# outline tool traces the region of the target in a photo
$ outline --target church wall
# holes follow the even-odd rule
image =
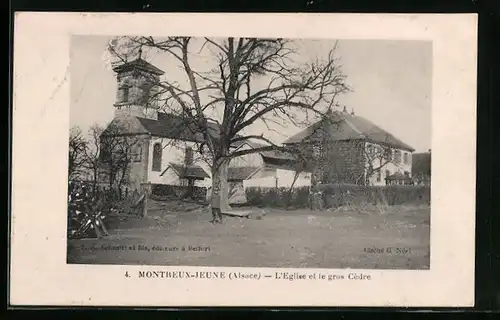
[[[192,142],[186,141],[176,140],[158,137],[152,137],[149,146],[149,159],[147,167],[148,177],[148,182],[156,184],[169,184],[178,185],[181,183],[178,177],[172,175],[172,171],[168,170],[163,176],[160,176],[163,171],[167,168],[170,162],[180,164],[184,164],[185,147],[192,147],[194,155],[193,163],[203,168],[208,175],[211,175],[210,166],[204,161],[203,161],[196,151],[196,144]],[[160,143],[162,147],[161,167],[159,171],[153,171],[153,151],[155,143]],[[204,181],[195,181],[195,186],[204,187],[209,187],[211,184],[211,179],[207,178]]]
[[[157,84],[160,79],[156,76],[137,70],[120,73],[117,78],[118,84],[115,107],[116,107],[115,114],[117,116],[125,114],[152,119],[157,119],[158,100],[156,96],[159,90]]]
[[[147,182],[147,167],[149,155],[149,146],[150,140],[149,136],[138,136],[140,148],[140,156],[133,161],[129,165],[129,174],[128,183],[131,188],[137,190],[141,190],[141,184]]]
[[[118,76],[118,88],[116,98],[118,104],[123,103],[128,103],[142,105],[146,103],[152,97],[153,97],[157,90],[155,84],[159,82],[159,77],[137,70],[133,71],[128,71],[123,73]]]

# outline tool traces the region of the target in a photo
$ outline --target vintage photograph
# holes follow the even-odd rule
[[[239,38],[72,35],[70,42],[70,130],[68,147],[67,264],[307,268],[428,270],[430,265],[432,62],[432,42],[420,40]]]
[[[475,305],[475,277],[477,16],[465,14],[238,14],[23,12],[15,15],[12,126],[12,187],[9,247],[9,302],[15,306],[182,307],[464,307]]]

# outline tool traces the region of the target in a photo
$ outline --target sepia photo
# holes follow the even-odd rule
[[[24,13],[16,16],[14,83],[12,212],[11,216],[10,297],[11,304],[106,306],[467,306],[474,305],[474,246],[476,114],[476,15],[245,14],[58,14]],[[42,29],[48,39],[37,36]]]
[[[71,74],[70,138],[69,143],[68,263],[187,265],[191,266],[428,269],[430,256],[431,106],[432,46],[431,41],[379,40],[315,40],[293,39],[181,37],[154,38],[149,36],[124,37],[73,36],[71,40],[70,70]]]

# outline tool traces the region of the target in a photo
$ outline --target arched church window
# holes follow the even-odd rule
[[[153,149],[152,169],[152,171],[161,171],[162,153],[162,148],[160,143],[155,143]]]

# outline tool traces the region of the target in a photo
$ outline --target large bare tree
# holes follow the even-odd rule
[[[82,139],[85,143],[85,147],[81,152],[82,165],[92,178],[93,189],[94,193],[98,183],[104,182],[103,177],[106,177],[109,188],[121,188],[127,181],[128,170],[135,154],[134,149],[139,141],[138,136],[123,135],[124,129],[118,126],[108,126],[106,131],[99,125],[95,124],[89,128],[87,139]]]
[[[140,50],[147,49],[149,53],[160,53],[177,64],[172,66],[172,70],[181,69],[184,79],[171,79],[168,71],[159,85],[160,89],[158,93],[162,106],[170,112],[176,111],[185,117],[187,125],[204,134],[199,149],[202,154],[206,148],[211,156],[212,190],[220,190],[221,204],[222,209],[229,207],[227,180],[228,167],[231,159],[252,153],[284,149],[262,134],[252,134],[250,127],[256,124],[263,125],[270,130],[279,126],[285,127],[289,125],[304,126],[309,124],[337,105],[337,96],[349,90],[345,82],[346,78],[335,54],[336,44],[322,57],[303,62],[295,41],[283,39],[229,38],[224,39],[180,37],[157,38],[149,37],[121,37],[110,44],[109,51],[122,62],[128,59]],[[262,143],[259,147],[243,149],[232,148],[233,145],[256,141]],[[205,59],[203,63],[194,63],[193,57]],[[213,122],[217,124],[218,129],[214,130]]]

